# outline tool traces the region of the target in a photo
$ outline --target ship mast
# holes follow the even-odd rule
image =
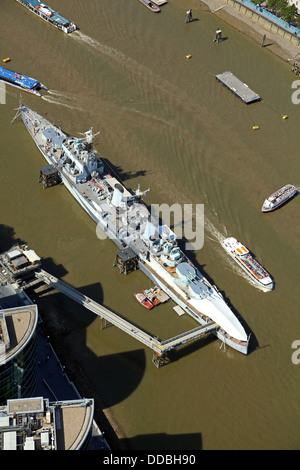
[[[94,134],[93,132],[93,128],[91,127],[89,130],[82,134],[80,134],[85,136],[84,140],[85,140],[86,149],[91,149],[92,147],[93,141],[95,136],[96,137],[99,133],[100,135],[100,131]]]

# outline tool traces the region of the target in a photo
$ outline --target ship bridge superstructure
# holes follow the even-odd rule
[[[95,179],[103,175],[104,167],[102,160],[98,158],[98,152],[90,148],[90,144],[85,138],[67,138],[52,127],[46,127],[42,129],[42,138],[45,143],[45,150],[47,154],[52,150],[54,153],[61,170],[67,173],[68,175],[75,184],[79,183],[83,183],[89,180],[92,175]]]

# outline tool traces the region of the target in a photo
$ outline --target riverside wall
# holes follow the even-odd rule
[[[288,40],[295,45],[300,45],[300,30],[295,27],[290,25],[274,15],[249,1],[245,0],[226,0],[227,4],[232,7],[233,7],[250,19],[255,22],[256,22],[265,29],[277,34],[283,37]]]

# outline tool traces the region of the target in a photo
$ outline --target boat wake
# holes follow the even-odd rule
[[[56,90],[48,90],[48,93],[55,96],[63,97],[67,97],[67,94],[65,92],[61,92]]]
[[[208,237],[209,239],[218,243],[222,243],[229,235],[227,229],[225,225],[222,225],[219,230],[206,216],[205,219],[205,228],[209,233],[211,236]],[[224,236],[223,232],[224,233],[226,234]]]
[[[52,92],[49,93],[53,95],[56,97],[51,97],[43,95],[42,98],[44,100],[50,103],[51,104],[53,104],[66,107],[72,109],[83,111],[83,109],[73,104],[69,104],[63,101],[68,97],[62,93],[52,91]],[[70,97],[69,99],[73,101],[74,101],[74,97]]]
[[[127,59],[125,55],[119,51],[111,47],[101,43],[95,39],[94,39],[78,30],[72,34],[71,37],[85,44],[103,54],[112,58],[125,61]]]
[[[77,30],[69,36],[105,56],[117,62],[118,64],[123,66],[132,73],[132,77],[138,87],[141,81],[145,81],[153,87],[169,94],[174,98],[178,92],[178,89],[171,85],[171,83],[164,80],[155,75],[150,69],[118,50],[112,47],[106,45]]]

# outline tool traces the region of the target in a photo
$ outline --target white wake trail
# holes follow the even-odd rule
[[[76,110],[83,111],[82,109],[76,106],[72,105],[70,105],[61,101],[62,100],[55,99],[51,97],[47,96],[42,96],[42,99],[52,104],[54,104]]]

